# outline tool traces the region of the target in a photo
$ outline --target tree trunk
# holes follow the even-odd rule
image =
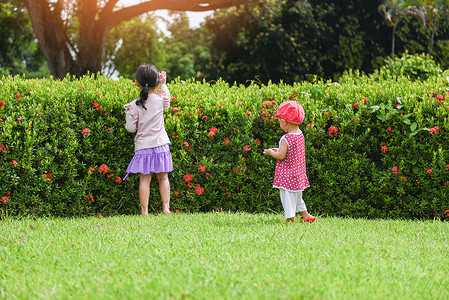
[[[434,39],[436,29],[432,27],[432,33],[430,43],[429,55],[432,56],[433,49]]]
[[[94,73],[101,72],[102,56],[105,42],[110,29],[107,30],[102,19],[95,19],[98,12],[97,1],[85,0],[78,0],[78,6],[77,15],[79,22],[79,47],[78,58],[80,65],[80,73],[85,74],[89,72]]]
[[[398,23],[395,23],[393,28],[392,39],[392,51],[391,56],[392,60],[394,60],[395,50],[395,35],[397,24]]]
[[[52,10],[46,0],[25,0],[24,3],[29,13],[35,34],[46,59],[48,66],[52,75],[56,78],[62,78],[68,73],[78,75],[76,64],[69,50],[66,45],[66,38],[65,29],[60,16],[61,8],[57,5],[61,2],[56,3]]]

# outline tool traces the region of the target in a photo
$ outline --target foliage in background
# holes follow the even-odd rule
[[[190,29],[185,12],[172,13],[170,21],[166,21],[168,33],[158,31],[155,25],[157,17],[148,14],[120,24],[112,30],[106,43],[102,65],[104,73],[109,76],[115,71],[125,78],[133,78],[136,66],[144,62],[150,62],[167,71],[171,79],[179,77],[184,80],[194,77],[198,80],[212,81],[221,78],[230,83],[248,84],[248,80],[259,80],[263,83],[282,81],[289,84],[316,76],[336,81],[347,70],[358,70],[368,74],[381,67],[391,50],[391,29],[383,23],[383,16],[377,11],[380,4],[392,1],[348,0],[307,1],[291,0],[286,1],[250,0],[235,8],[219,10],[198,29]],[[402,14],[399,22],[395,22],[395,54],[407,52],[411,54],[429,53],[443,69],[449,68],[449,21],[447,0],[434,0],[408,1],[400,0],[393,3],[416,7],[426,16],[426,27],[422,28],[416,18]],[[5,55],[6,60],[18,61],[21,52],[27,53],[28,48],[16,49],[24,41],[32,40],[32,52],[40,53],[27,16],[16,0],[2,0],[3,6],[20,8],[10,17],[13,22],[2,22],[2,47],[10,45],[11,32],[14,32],[14,42]],[[19,62],[26,61],[41,67],[42,54],[36,62],[33,56],[21,57]],[[41,76],[24,69],[8,73],[2,62],[3,74],[14,74],[26,72],[28,77]],[[69,34],[77,40],[77,23],[71,19]],[[95,50],[83,55],[90,59]],[[17,24],[29,24],[18,29]],[[8,10],[2,9],[3,17]]]
[[[403,76],[409,77],[412,80],[426,80],[431,77],[438,76],[442,71],[440,67],[431,59],[429,55],[422,54],[420,55],[412,55],[407,52],[402,55],[402,57],[394,60],[388,59],[386,60],[386,64],[380,68],[379,72],[375,72],[374,76],[382,76],[383,80],[388,80],[392,76],[396,78]]]
[[[103,69],[107,68],[109,75],[116,71],[123,77],[134,79],[135,75],[135,71],[140,64],[145,63],[151,63],[166,71],[170,80],[179,77],[183,79],[189,79],[195,77],[198,79],[203,79],[203,75],[200,71],[209,59],[210,44],[207,40],[207,32],[205,27],[199,28],[194,30],[189,27],[189,22],[188,18],[184,12],[170,13],[171,22],[164,20],[167,25],[168,35],[167,37],[164,32],[155,31],[156,16],[146,15],[124,23],[114,28],[109,36],[105,47],[106,51],[104,56]]]
[[[116,72],[126,78],[134,78],[137,67],[141,64],[150,62],[159,66],[166,54],[162,50],[162,44],[160,34],[156,29],[156,18],[149,14],[139,17],[137,17],[129,21],[122,23],[113,29],[108,36],[105,47],[105,52],[103,56],[103,65],[102,69],[106,76],[110,77]]]
[[[45,65],[45,60],[34,35],[29,17],[22,4],[18,1],[11,0],[7,1],[3,0],[0,3],[0,75],[13,75],[26,73],[28,78],[37,77],[42,77],[50,75]]]
[[[254,212],[281,211],[278,190],[271,188],[275,165],[274,159],[261,154],[264,148],[276,146],[282,133],[272,114],[281,102],[290,99],[300,101],[306,110],[306,118],[302,128],[306,141],[306,163],[311,187],[304,192],[304,199],[314,214],[376,218],[446,218],[445,211],[449,209],[449,156],[448,83],[445,78],[435,76],[421,81],[393,75],[388,81],[376,75],[370,76],[348,73],[338,83],[321,81],[297,83],[293,85],[277,84],[229,85],[221,80],[215,83],[172,81],[169,86],[173,97],[170,110],[165,115],[166,127],[170,137],[175,170],[171,174],[171,209],[192,212],[221,210]],[[125,131],[123,104],[137,97],[138,91],[131,80],[113,81],[100,76],[95,80],[89,76],[76,80],[68,78],[61,81],[46,80],[28,80],[18,77],[2,77],[0,117],[0,191],[2,211],[12,215],[51,215],[64,216],[129,214],[138,212],[138,175],[131,176],[130,181],[122,181],[126,167],[133,155],[133,135]],[[155,182],[152,186],[151,212],[160,212],[160,200],[157,186]]]

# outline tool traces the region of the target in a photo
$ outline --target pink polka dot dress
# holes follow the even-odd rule
[[[305,140],[302,132],[293,134],[292,133],[286,134],[279,140],[279,147],[283,139],[287,142],[288,147],[286,157],[282,160],[278,160],[275,171],[273,186],[275,188],[281,188],[291,192],[301,191],[310,186],[306,173],[305,154]]]

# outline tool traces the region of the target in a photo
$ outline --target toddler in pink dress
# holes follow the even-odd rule
[[[276,158],[277,162],[273,184],[273,188],[279,188],[281,201],[284,209],[285,217],[287,222],[294,222],[296,213],[301,213],[301,219],[310,223],[315,221],[315,217],[309,214],[302,198],[302,191],[310,185],[306,174],[305,153],[305,143],[303,133],[299,128],[298,124],[302,124],[305,115],[303,107],[297,101],[287,101],[280,104],[275,114],[279,121],[280,127],[286,134],[279,140],[279,148],[264,149],[264,154]]]

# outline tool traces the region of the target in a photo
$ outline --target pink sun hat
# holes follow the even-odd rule
[[[296,101],[291,100],[281,103],[277,110],[275,114],[276,117],[280,117],[281,118],[287,122],[295,124],[302,124],[305,116],[305,112],[301,104]]]

